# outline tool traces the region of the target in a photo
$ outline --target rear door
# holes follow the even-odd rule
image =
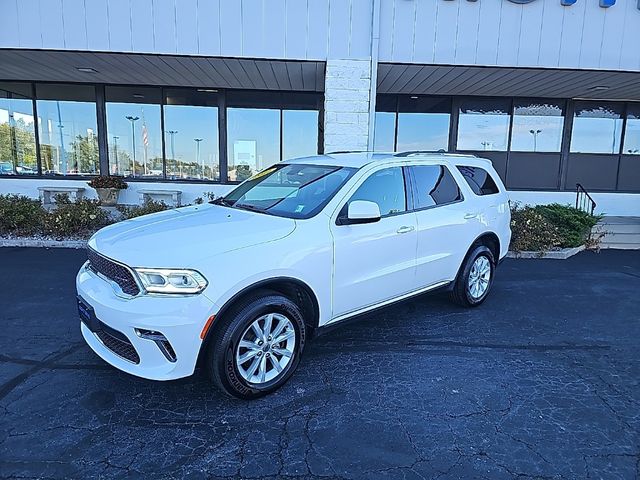
[[[414,206],[416,212],[417,236],[416,281],[421,286],[429,286],[440,282],[453,280],[463,259],[477,232],[476,221],[476,212],[469,209],[469,203],[464,201],[463,193],[447,166],[438,164],[424,164],[409,167],[412,183]]]

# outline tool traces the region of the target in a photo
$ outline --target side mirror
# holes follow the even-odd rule
[[[363,200],[355,200],[349,203],[348,208],[347,217],[342,219],[341,224],[358,224],[373,223],[379,221],[381,217],[380,209],[377,203]]]

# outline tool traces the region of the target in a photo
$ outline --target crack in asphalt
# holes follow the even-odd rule
[[[53,365],[58,361],[72,354],[81,348],[85,344],[81,343],[78,343],[56,354],[51,354],[39,363],[33,365],[33,367],[12,378],[0,386],[0,400],[7,396],[10,392],[34,374]]]

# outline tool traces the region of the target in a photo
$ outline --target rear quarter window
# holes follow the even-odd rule
[[[447,168],[440,165],[420,165],[409,167],[412,173],[414,181],[413,192],[414,208],[419,209],[453,203],[462,199],[462,196],[457,183]]]
[[[457,166],[458,169],[463,176],[470,187],[475,194],[481,196],[486,195],[490,195],[499,193],[499,190],[495,182],[489,173],[485,170],[483,168],[471,166]]]

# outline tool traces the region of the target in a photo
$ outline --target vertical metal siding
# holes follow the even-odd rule
[[[541,0],[527,4],[517,4],[503,0],[482,0],[475,2],[459,0],[381,0],[380,61],[387,62],[548,67],[640,70],[640,51],[636,34],[640,29],[640,12],[635,1],[619,1],[610,8],[601,8],[596,0],[582,0],[571,6],[562,6],[560,0]]]
[[[348,58],[365,59],[370,55],[372,0],[4,0],[0,19],[0,48],[37,48],[184,54],[239,57],[286,58],[317,60]],[[640,70],[640,52],[637,35],[640,30],[640,11],[635,0],[620,0],[610,8],[600,8],[596,0],[582,0],[571,6],[562,6],[559,0],[541,0],[522,5],[503,0],[381,0],[379,57],[384,62],[489,65]]]
[[[128,0],[109,0],[107,4],[108,8],[109,40],[109,48],[116,51],[130,51],[132,48],[132,36],[131,13],[130,5]]]
[[[103,0],[92,0],[85,3],[85,8],[87,35],[87,48],[90,50],[109,50],[109,28],[107,3]],[[43,47],[52,48],[45,44]]]
[[[153,52],[155,43],[154,37],[153,4],[152,0],[136,0],[131,3],[131,18],[132,46],[133,50],[139,52]]]

